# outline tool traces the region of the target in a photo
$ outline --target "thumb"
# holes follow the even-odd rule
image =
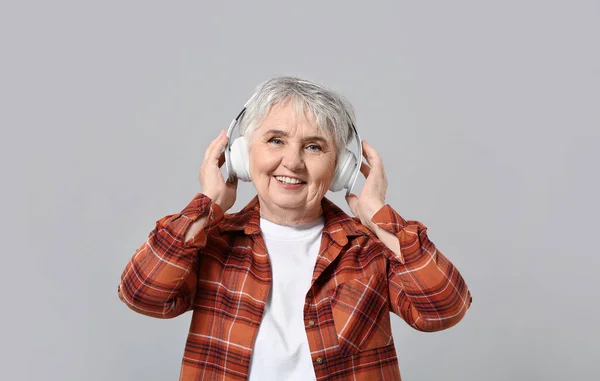
[[[346,200],[350,208],[350,209],[354,215],[354,216],[358,217],[357,211],[358,209],[358,197],[354,194],[351,193],[351,194],[345,197]]]

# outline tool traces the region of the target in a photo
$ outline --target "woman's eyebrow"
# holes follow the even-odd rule
[[[263,134],[266,135],[272,134],[275,135],[286,136],[286,137],[290,135],[287,132],[280,130],[271,129],[267,131]]]
[[[271,129],[264,133],[264,135],[270,135],[270,134],[279,136],[288,137],[289,137],[289,133],[285,131],[281,130]],[[308,136],[303,138],[303,141],[319,141],[326,144],[329,142],[324,137],[315,135],[316,136]]]

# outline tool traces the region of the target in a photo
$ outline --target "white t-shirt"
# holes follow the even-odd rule
[[[309,223],[297,226],[282,226],[261,218],[260,223],[262,234],[266,244],[272,271],[272,287],[266,303],[265,310],[252,353],[249,376],[249,381],[288,381],[299,380],[303,381],[316,379],[305,329],[304,316],[305,297],[309,289],[320,245],[324,222],[322,218]]]

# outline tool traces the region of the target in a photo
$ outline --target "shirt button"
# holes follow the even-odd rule
[[[309,328],[310,327],[313,327],[315,324],[316,323],[312,320],[311,319],[308,323]]]
[[[323,359],[320,357],[319,356],[316,360],[316,363],[319,365],[323,364]]]

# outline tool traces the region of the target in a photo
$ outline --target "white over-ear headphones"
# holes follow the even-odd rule
[[[236,177],[240,180],[248,182],[250,181],[248,142],[244,136],[240,136],[232,142],[233,130],[242,118],[247,108],[244,108],[231,123],[227,132],[228,142],[225,151],[225,161],[228,180],[232,180]],[[357,162],[355,155],[346,148],[339,157],[333,181],[329,190],[336,192],[347,188],[346,196],[350,194],[358,176],[360,169],[360,162]],[[362,147],[360,137],[354,125],[350,124],[355,134],[355,139],[359,156],[362,161]]]

